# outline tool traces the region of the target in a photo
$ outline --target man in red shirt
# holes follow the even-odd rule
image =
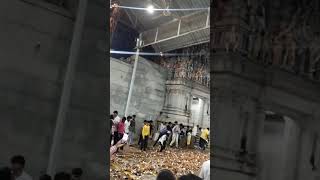
[[[118,131],[118,139],[121,140],[125,132],[125,125],[126,117],[121,118],[123,119],[118,123],[118,129],[117,127]],[[122,150],[123,150],[123,147],[119,148]]]

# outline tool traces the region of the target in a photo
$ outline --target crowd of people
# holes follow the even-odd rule
[[[193,127],[180,124],[177,121],[173,123],[171,122],[155,122],[155,123],[151,120],[145,120],[141,128],[137,128],[140,130],[136,133],[136,117],[135,115],[119,118],[118,111],[114,111],[110,116],[111,133],[111,137],[110,141],[111,145],[110,152],[111,160],[114,156],[119,150],[123,150],[123,147],[127,144],[130,146],[134,145],[134,140],[136,136],[139,139],[137,144],[141,151],[147,151],[148,147],[148,141],[153,141],[153,147],[158,147],[158,151],[161,152],[165,150],[167,145],[171,148],[195,148],[203,150],[203,152],[209,143],[209,136],[210,132],[209,128],[202,128],[197,125]],[[210,173],[210,166],[209,161],[204,163],[199,176],[196,176],[191,174],[180,177],[179,180],[196,179],[200,177],[200,179],[210,179],[209,175]],[[157,180],[166,180],[175,179],[174,175],[171,176],[172,172],[168,170],[164,170],[159,173]]]
[[[194,147],[203,150],[208,146],[209,142],[209,135],[210,133],[209,128],[202,128],[197,125],[193,127],[183,125],[178,123],[177,121],[173,123],[169,122],[155,122],[158,124],[155,125],[152,120],[144,120],[143,126],[139,130],[137,135],[138,139],[138,145],[142,151],[146,151],[148,148],[148,140],[154,140],[153,148],[157,145],[159,146],[159,151],[162,152],[166,148],[167,144],[171,147],[181,148],[185,147],[190,148]],[[110,143],[114,153],[118,152],[118,149],[122,150],[125,143],[130,146],[134,144],[134,140],[136,133],[136,117],[135,115],[119,118],[118,111],[114,111],[110,116],[110,120],[111,134]],[[159,128],[154,128],[156,125]]]
[[[0,180],[33,180],[34,178],[28,174],[25,170],[26,161],[25,160],[24,156],[20,155],[16,155],[11,158],[11,166],[9,167],[4,167],[0,169]],[[75,168],[73,169],[72,169],[71,173],[65,172],[59,172],[54,175],[54,177],[49,176],[51,175],[45,174],[43,174],[37,179],[42,180],[81,180],[81,179],[83,172],[81,168]]]

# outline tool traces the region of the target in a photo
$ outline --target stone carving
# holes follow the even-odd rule
[[[269,47],[269,43],[267,39],[268,35],[266,25],[266,18],[264,5],[261,3],[256,3],[249,1],[248,0],[249,14],[249,25],[251,33],[250,32],[249,39],[248,56],[257,60],[257,59],[267,55]],[[265,48],[267,45],[268,49],[264,51],[264,46]]]
[[[294,38],[294,36],[292,32],[288,32],[287,36],[286,34],[284,45],[285,43],[285,52],[283,60],[284,65],[289,67],[293,67],[295,64],[295,59],[296,53],[295,55],[296,49],[296,42]]]
[[[260,34],[257,34],[254,40],[252,50],[252,57],[256,59],[259,57],[259,54],[262,48],[260,47],[262,47],[262,43],[263,39],[262,40],[263,33],[258,33]]]
[[[294,65],[295,61],[295,56],[296,44],[294,38],[293,32],[293,28],[295,27],[297,21],[297,17],[300,13],[301,10],[299,9],[292,19],[291,23],[286,27],[285,26],[283,22],[282,26],[283,25],[280,32],[277,36],[276,38],[279,39],[283,39],[284,41],[284,56],[282,60],[282,64],[281,65],[292,67]]]
[[[227,0],[216,0],[214,6],[214,20],[220,22],[215,24],[212,41],[215,49],[223,49],[227,52],[232,52],[244,47],[250,60],[254,60],[267,65],[279,66],[280,67],[298,74],[309,75],[313,78],[317,78],[320,73],[319,67],[320,65],[320,32],[318,23],[320,18],[319,11],[320,2],[316,0],[306,1],[297,1],[296,4],[285,7],[278,1],[254,0],[247,0],[236,3],[232,3],[236,6],[246,5],[245,13],[241,11],[236,17],[246,19],[243,21],[249,26],[242,26],[242,22],[232,21],[230,14],[230,8],[232,8]],[[200,66],[195,65],[194,68],[195,73],[191,74],[191,78],[206,84],[209,79],[206,75],[209,72],[201,73],[198,69]],[[248,34],[239,34],[242,28],[244,32],[248,28]],[[221,30],[228,25],[230,26],[229,30]],[[282,8],[282,10],[273,9],[272,7]]]
[[[262,44],[262,48],[261,55],[260,57],[262,62],[266,64],[272,63],[271,62],[271,53],[272,55],[271,44],[273,42],[271,42],[269,33],[267,32],[263,34]]]
[[[225,33],[225,46],[226,52],[229,52],[230,48],[234,53],[238,48],[239,44],[239,36],[237,32],[236,31],[235,26],[232,26],[231,31]]]
[[[306,17],[303,22],[303,26],[302,31],[304,37],[308,45],[307,46],[307,47],[310,52],[310,56],[309,60],[310,60],[308,69],[309,73],[313,73],[317,70],[319,71],[316,66],[317,64],[320,60],[320,33],[318,32],[313,32],[311,27],[307,23],[307,21],[308,17],[312,16],[310,9],[306,12],[305,17]]]
[[[209,59],[209,47],[207,44],[205,44],[200,45],[186,48],[182,50],[182,54],[181,56],[169,57],[161,57],[160,61],[160,65],[172,71],[174,80],[175,79],[183,79],[195,81],[202,84],[203,85],[208,86],[210,81],[209,74],[209,65],[208,67]]]
[[[114,32],[117,24],[117,22],[120,16],[120,9],[117,3],[114,3],[112,6],[111,14],[110,19],[110,32]]]
[[[226,1],[229,1],[227,0],[215,0],[217,1],[212,1],[216,4],[212,7],[216,7],[216,10],[214,11],[216,20],[220,20],[226,12]]]
[[[280,65],[281,63],[281,58],[282,60],[281,54],[282,56],[283,47],[282,43],[280,39],[276,37],[273,37],[272,40],[272,64],[275,65]]]
[[[188,62],[187,59],[183,58],[185,59],[181,59],[180,62],[180,67],[179,72],[180,72],[178,77],[181,78],[186,79],[187,77],[187,66]]]

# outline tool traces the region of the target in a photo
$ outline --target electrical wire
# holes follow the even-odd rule
[[[177,9],[163,9],[155,8],[151,10],[156,11],[200,11],[207,10],[210,8],[193,8]],[[149,10],[148,8],[134,7],[127,6],[123,6],[117,5],[116,7],[125,9],[140,10],[146,11]],[[110,7],[111,8],[113,8],[112,4]]]
[[[204,54],[196,53],[160,53],[162,52],[158,53],[154,53],[144,52],[139,52],[139,55],[152,56],[197,56],[202,55]],[[110,50],[110,54],[116,54],[131,55],[135,55],[138,53],[129,51],[124,51]]]

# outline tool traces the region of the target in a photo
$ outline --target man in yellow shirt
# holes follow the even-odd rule
[[[150,126],[149,124],[145,119],[144,124],[144,125],[142,129],[142,135],[141,150],[147,151],[146,150],[148,142],[148,140],[150,133]]]
[[[205,150],[205,144],[208,142],[209,138],[209,132],[208,128],[204,128],[201,133],[199,145],[202,150]]]

